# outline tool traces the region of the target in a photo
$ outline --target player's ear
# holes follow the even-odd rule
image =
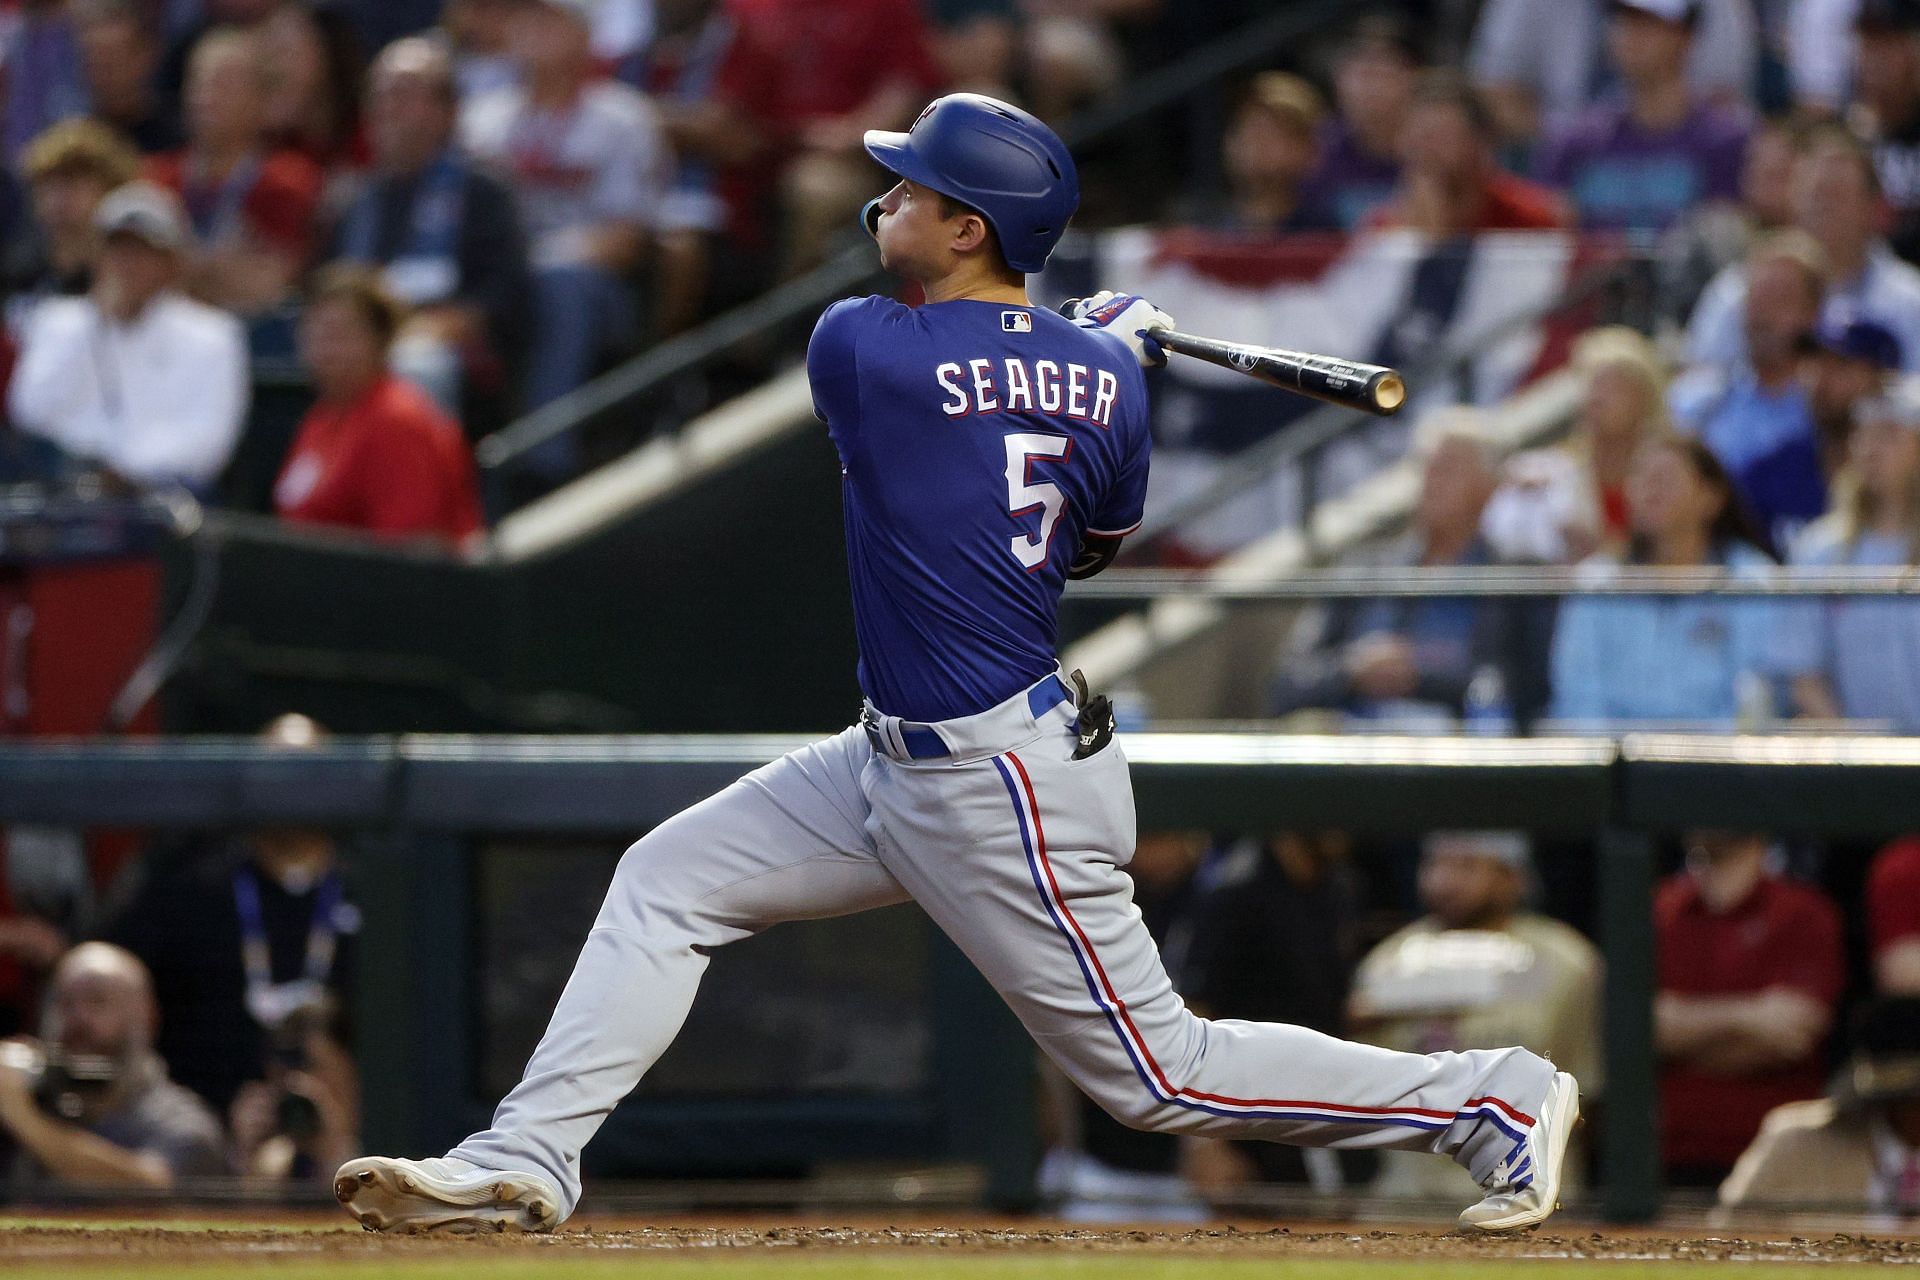
[[[961,216],[954,231],[953,248],[960,252],[973,252],[986,244],[990,236],[990,231],[983,217],[977,213],[967,212]]]

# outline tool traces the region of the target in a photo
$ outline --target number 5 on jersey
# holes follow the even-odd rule
[[[1039,433],[1014,433],[1005,436],[1009,513],[1016,519],[1036,511],[1042,512],[1038,536],[1016,535],[1009,542],[1012,554],[1029,571],[1037,570],[1047,562],[1053,533],[1066,505],[1065,496],[1057,485],[1047,482],[1033,483],[1030,475],[1035,459],[1066,460],[1071,456],[1073,442],[1070,437]]]

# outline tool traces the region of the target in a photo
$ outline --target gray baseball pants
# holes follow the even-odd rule
[[[1555,1073],[1551,1063],[1521,1048],[1412,1055],[1348,1042],[1296,1026],[1198,1018],[1174,991],[1121,870],[1134,852],[1135,816],[1127,765],[1119,743],[1075,761],[1074,706],[1021,695],[978,715],[921,727],[882,717],[773,761],[653,830],[627,850],[543,1039],[489,1127],[448,1153],[488,1169],[539,1171],[558,1185],[568,1215],[580,1199],[578,1156],[605,1118],[667,1048],[685,1021],[712,949],[784,921],[830,917],[914,899],[998,990],[1041,1048],[1091,1097],[1124,1123],[1145,1129],[1316,1146],[1415,1149],[1450,1155],[1484,1184],[1520,1146]],[[936,761],[905,759],[904,730],[932,728],[952,754]]]

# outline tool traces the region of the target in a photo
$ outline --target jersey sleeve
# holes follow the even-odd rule
[[[1143,520],[1151,451],[1151,435],[1144,378],[1135,365],[1127,384],[1133,392],[1122,426],[1127,435],[1114,481],[1090,517],[1085,533],[1098,536],[1125,536],[1138,529]]]
[[[876,296],[859,299],[845,299],[830,306],[817,321],[807,350],[807,367],[816,417],[827,424],[837,441],[858,428],[859,383],[858,378],[858,346],[861,332],[888,300]]]

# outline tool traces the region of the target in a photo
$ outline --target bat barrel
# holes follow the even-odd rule
[[[1157,327],[1152,332],[1154,339],[1167,349],[1244,373],[1282,388],[1320,400],[1385,416],[1397,412],[1408,398],[1404,378],[1394,369],[1316,354],[1226,342]]]

